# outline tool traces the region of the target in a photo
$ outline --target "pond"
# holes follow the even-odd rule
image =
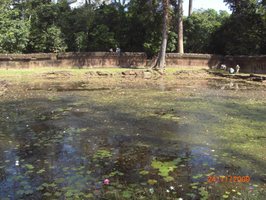
[[[6,78],[9,90],[1,97],[0,110],[0,199],[156,199],[255,199],[265,199],[266,179],[266,131],[266,113],[265,84],[242,81],[210,76],[202,78],[191,77],[183,79],[172,77],[166,77],[155,79],[145,79],[116,77],[94,78],[82,77],[74,79],[44,79],[36,81],[27,81]]]

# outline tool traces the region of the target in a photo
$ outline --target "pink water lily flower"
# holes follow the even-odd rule
[[[105,184],[109,184],[110,180],[109,182],[109,179],[105,179],[104,182]]]

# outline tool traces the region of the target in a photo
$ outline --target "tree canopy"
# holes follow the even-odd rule
[[[111,48],[114,49],[118,47],[123,51],[145,51],[150,58],[160,51],[162,38],[163,22],[163,1],[153,0],[108,1],[92,0],[84,1],[84,4],[76,8],[71,8],[71,4],[76,1],[64,0],[59,0],[55,1],[47,0],[10,0],[4,1],[0,0],[0,53],[26,53],[49,52],[72,51],[107,51]],[[239,55],[257,55],[266,53],[266,1],[262,0],[224,0],[229,6],[232,11],[231,15],[224,11],[216,11],[212,9],[200,9],[196,10],[189,16],[183,16],[183,27],[184,53],[205,53]],[[169,21],[167,43],[167,52],[177,52],[178,28],[178,0],[169,0]]]

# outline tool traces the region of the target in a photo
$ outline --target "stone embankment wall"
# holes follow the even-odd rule
[[[124,52],[123,53],[99,52],[67,52],[65,53],[57,53],[59,54],[51,53],[46,53],[24,54],[0,54],[0,69],[26,69],[49,68],[99,68],[122,67],[142,67],[146,66],[147,57],[146,53]]]
[[[195,68],[204,69],[212,69],[220,67],[221,63],[223,59],[223,56],[218,55],[206,54],[198,54],[186,53],[182,54],[176,53],[166,53],[166,57],[165,61],[166,65],[166,68],[188,69],[197,69]],[[158,58],[158,56],[156,56],[150,60],[146,61],[148,66],[153,66],[155,65]]]
[[[25,54],[0,54],[0,69],[26,69],[49,68],[77,68],[81,69],[85,68],[103,68],[118,67],[137,68],[154,66],[159,56],[156,56],[150,60],[147,59],[146,53],[136,52],[124,52],[120,53],[100,52],[67,52],[65,53],[47,53]],[[226,56],[207,54],[196,54],[186,53],[182,54],[176,53],[166,53],[166,68],[173,68],[188,69],[192,68],[211,69],[216,69],[220,68],[221,64],[226,64],[229,69],[231,67],[235,68],[239,63],[241,72],[251,73],[266,74],[266,55],[262,56],[255,56],[251,57],[247,56]]]
[[[193,68],[193,69],[197,68],[206,69],[219,69],[221,66],[221,64],[226,64],[228,68],[235,68],[237,64],[240,65],[240,72],[262,74],[266,74],[266,55],[260,56],[226,56],[207,54],[198,54],[186,53],[182,54],[176,53],[166,53],[166,68],[173,68],[188,69]],[[147,66],[154,66],[158,57],[157,56],[147,62]]]
[[[196,69],[195,68],[211,69],[219,67],[223,56],[218,55],[206,54],[193,54],[189,53],[185,54],[173,53],[167,53],[166,56],[166,66],[170,68],[175,66],[178,68],[182,68],[184,67],[189,69],[190,68]]]
[[[266,55],[261,55],[263,56],[225,56],[223,61],[227,66],[228,67],[233,67],[235,70],[235,66],[238,64],[240,67],[240,72],[249,73],[266,74]]]

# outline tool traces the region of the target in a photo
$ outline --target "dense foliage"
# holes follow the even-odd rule
[[[0,0],[0,53],[25,53],[48,52],[73,51],[109,51],[110,48],[116,49],[118,46],[123,51],[145,51],[150,57],[159,52],[161,43],[163,18],[161,1],[155,0],[132,0],[125,3],[125,1],[115,1],[108,4],[103,1],[84,1],[87,3],[77,8],[71,8],[71,4],[75,1],[63,0],[54,1],[48,0],[29,0],[25,1],[19,0]],[[226,11],[216,11],[212,9],[205,10],[201,9],[194,11],[190,17],[183,16],[184,36],[184,53],[202,53],[253,55],[266,54],[266,28],[265,1],[249,0],[223,0],[231,7],[232,13],[230,16]],[[177,7],[177,0],[170,0],[170,11],[171,15],[168,35],[167,52],[176,52],[178,32],[177,27],[178,16]]]

